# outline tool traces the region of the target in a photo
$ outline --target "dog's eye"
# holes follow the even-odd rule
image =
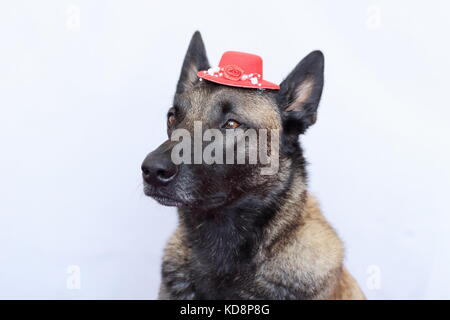
[[[170,112],[168,115],[167,119],[168,125],[168,126],[172,126],[176,121],[176,118],[174,113]]]
[[[231,119],[229,120],[225,123],[223,127],[226,129],[235,129],[239,127],[240,125],[240,123],[238,121]]]

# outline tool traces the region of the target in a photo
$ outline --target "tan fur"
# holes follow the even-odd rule
[[[311,77],[307,77],[300,85],[296,90],[296,99],[284,110],[286,111],[301,110],[304,104],[308,102],[309,99],[314,88],[314,79]]]
[[[309,286],[315,299],[366,299],[356,282],[343,265],[344,253],[343,245],[336,233],[323,216],[316,199],[307,192],[301,179],[297,179],[285,204],[277,216],[266,230],[264,239],[256,258],[258,267],[256,273],[256,283],[264,286],[267,282],[283,284],[292,286],[292,283]],[[180,224],[168,243],[165,250],[164,261],[170,261],[180,267],[173,273],[181,279],[185,277],[182,266],[188,264],[191,256],[191,250],[184,244],[185,231],[181,213],[180,215]],[[159,299],[167,299],[163,282],[160,292]]]
[[[301,221],[291,237],[291,241],[278,249],[275,255],[270,258],[270,262],[265,264],[263,272],[271,272],[273,278],[277,278],[281,277],[278,270],[287,269],[297,271],[290,277],[295,277],[297,281],[303,281],[307,282],[310,276],[326,279],[329,288],[315,297],[318,299],[364,299],[364,296],[355,281],[343,267],[344,249],[341,241],[333,229],[324,218],[316,201],[311,195],[307,194],[306,204],[301,217],[296,217]],[[263,259],[268,258],[265,255]]]
[[[311,275],[325,279],[329,287],[326,291],[318,295],[316,299],[366,299],[355,281],[343,266],[344,250],[343,245],[335,231],[324,218],[315,198],[307,192],[301,179],[297,179],[289,196],[281,211],[280,218],[275,220],[267,231],[267,240],[261,249],[259,258],[263,266],[259,272],[265,275],[269,274],[272,279],[289,282],[295,281],[306,282]],[[278,270],[295,270],[289,277]],[[286,234],[287,226],[295,226],[290,235]],[[298,199],[305,202],[303,207]],[[278,239],[279,243],[273,243],[274,239]]]
[[[193,125],[194,121],[201,121],[207,123],[212,109],[218,108],[218,102],[222,100],[224,96],[230,96],[231,92],[241,102],[246,103],[239,105],[239,115],[244,120],[254,124],[256,128],[275,129],[281,129],[281,120],[280,115],[277,111],[277,106],[269,99],[263,95],[254,95],[244,90],[236,91],[236,88],[224,87],[212,94],[207,94],[200,88],[195,88],[187,94],[180,95],[182,98],[188,100],[190,104],[189,112],[183,120],[182,127],[190,129]],[[259,117],[254,117],[256,113]]]

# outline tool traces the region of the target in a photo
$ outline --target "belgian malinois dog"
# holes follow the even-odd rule
[[[364,299],[364,295],[353,278],[343,265],[344,251],[342,242],[322,214],[317,201],[308,191],[305,160],[299,139],[316,120],[324,79],[324,55],[319,51],[312,52],[301,61],[280,85],[280,90],[267,90],[231,87],[199,79],[197,72],[210,68],[201,34],[197,31],[191,39],[183,64],[172,107],[168,110],[167,123],[169,139],[146,157],[142,165],[145,194],[165,205],[178,207],[179,226],[166,245],[162,266],[162,281],[159,294],[159,299]],[[261,175],[260,164],[175,164],[170,155],[176,143],[169,138],[176,128],[193,132],[195,121],[201,121],[203,128],[215,128],[223,131],[238,128],[262,128],[279,131],[279,168],[275,174]]]

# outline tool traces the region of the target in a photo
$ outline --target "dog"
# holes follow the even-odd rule
[[[197,30],[192,38],[185,56],[172,107],[168,110],[167,121],[168,137],[178,128],[193,133],[195,121],[201,121],[204,127],[225,131],[239,128],[261,128],[279,131],[279,166],[276,174],[264,175],[260,172],[261,164],[175,164],[170,154],[177,143],[169,139],[145,158],[141,166],[144,183],[144,193],[164,205],[178,207],[179,222],[164,251],[159,299],[366,299],[363,293],[343,264],[344,251],[342,242],[322,214],[317,201],[308,191],[306,163],[299,139],[316,120],[324,81],[324,57],[321,51],[313,51],[301,61],[279,86],[279,90],[268,90],[228,86],[199,79],[199,71],[210,68],[202,37]]]

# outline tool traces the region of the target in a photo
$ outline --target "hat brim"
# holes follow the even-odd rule
[[[222,77],[214,76],[209,74],[202,71],[198,71],[197,76],[202,79],[204,79],[216,83],[229,86],[246,88],[261,89],[265,89],[278,90],[280,89],[279,85],[270,82],[265,80],[260,80],[260,85],[256,84],[252,84],[250,80],[244,80],[246,81],[241,80],[235,81]]]

